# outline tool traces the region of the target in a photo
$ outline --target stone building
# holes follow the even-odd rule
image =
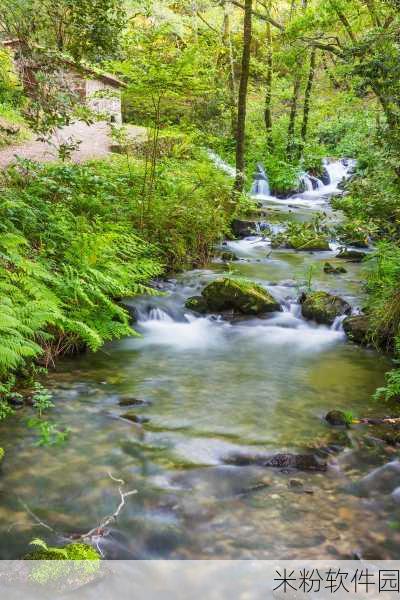
[[[114,76],[84,64],[76,63],[72,60],[58,55],[54,55],[54,60],[57,65],[57,71],[63,82],[71,91],[77,93],[85,104],[95,112],[103,114],[114,123],[122,124],[121,95],[121,90],[125,87],[124,83]],[[27,91],[34,88],[35,82],[34,73],[40,68],[31,61],[24,59],[23,64],[20,58],[19,48],[20,44],[19,40],[2,41],[3,46],[13,53],[15,65],[21,76],[22,83]]]

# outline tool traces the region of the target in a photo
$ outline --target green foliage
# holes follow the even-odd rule
[[[82,543],[75,543],[69,544],[61,548],[47,545],[42,539],[36,538],[29,544],[36,548],[24,557],[25,560],[41,561],[39,565],[33,567],[30,571],[29,576],[30,580],[40,585],[46,585],[64,580],[79,582],[83,584],[92,578],[91,577],[97,573],[100,567],[100,555],[92,546]],[[76,564],[64,561],[79,561]]]
[[[51,364],[58,355],[86,347],[96,351],[106,340],[132,334],[128,314],[115,300],[148,291],[144,283],[161,272],[161,267],[155,256],[155,250],[133,233],[127,214],[128,210],[118,198],[118,190],[122,187],[118,177],[112,183],[96,174],[93,168],[65,166],[41,167],[23,163],[7,175],[6,187],[0,201],[1,226],[0,247],[0,300],[1,308],[0,329],[0,373],[4,375],[30,361],[39,359],[46,364]]]

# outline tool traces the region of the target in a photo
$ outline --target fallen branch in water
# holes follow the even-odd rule
[[[398,417],[384,417],[382,418],[366,418],[354,419],[353,422],[355,424],[382,425],[400,425],[400,418]]]
[[[118,489],[120,496],[120,502],[116,510],[113,514],[108,516],[104,518],[98,526],[92,529],[88,532],[86,534],[80,535],[78,539],[86,540],[97,537],[104,537],[109,534],[107,528],[112,522],[116,521],[122,510],[126,504],[126,498],[135,494],[137,494],[137,490],[131,490],[127,492],[123,492],[122,486],[126,483],[121,479],[117,479],[112,476],[111,473],[108,473],[109,477],[114,481],[120,484]]]
[[[77,540],[89,542],[95,544],[98,551],[103,556],[98,544],[101,538],[106,537],[109,533],[108,527],[111,523],[115,522],[126,504],[126,499],[131,496],[137,493],[137,490],[131,490],[124,493],[123,488],[125,482],[121,479],[114,478],[111,473],[108,473],[109,477],[114,481],[120,484],[118,487],[118,491],[120,496],[120,502],[115,512],[107,517],[104,517],[98,526],[83,534],[78,534],[64,535],[57,531],[38,517],[27,504],[18,497],[18,501],[27,513],[35,522],[34,526],[40,526],[45,528],[64,540]],[[15,523],[10,526],[9,530],[10,530],[19,523]]]

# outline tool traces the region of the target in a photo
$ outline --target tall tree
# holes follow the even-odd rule
[[[244,187],[245,175],[245,133],[246,123],[247,101],[250,61],[250,57],[252,34],[252,0],[245,0],[244,22],[243,29],[243,41],[242,64],[239,90],[238,101],[238,111],[236,141],[236,177],[234,186],[234,190],[238,192],[242,192]]]
[[[273,150],[272,129],[273,125],[272,120],[272,94],[273,72],[273,55],[272,38],[271,25],[268,21],[266,26],[267,52],[267,67],[266,82],[265,105],[264,117],[266,129],[266,141],[268,150]]]
[[[301,130],[301,135],[302,145],[304,146],[307,136],[310,108],[313,84],[315,75],[316,61],[316,48],[314,47],[311,51],[309,72],[305,94],[304,99],[303,118]]]

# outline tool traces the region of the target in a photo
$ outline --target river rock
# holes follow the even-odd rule
[[[293,249],[297,251],[329,251],[330,247],[328,239],[323,237],[316,237],[304,243],[296,242],[292,240],[289,241],[288,247]]]
[[[337,317],[351,313],[351,306],[345,301],[339,297],[330,294],[324,291],[316,291],[301,295],[300,300],[303,318],[313,320],[320,324],[332,325],[336,318]]]
[[[365,345],[369,344],[369,337],[370,321],[368,315],[354,315],[346,318],[343,322],[343,327],[345,332],[349,339],[358,344]]]
[[[324,185],[330,185],[331,181],[329,173],[326,167],[324,167],[322,171],[322,173],[320,177],[321,180]]]
[[[343,267],[342,266],[336,267],[331,264],[332,263],[326,262],[325,261],[324,267],[323,269],[325,273],[330,274],[340,274],[347,273],[347,270]]]
[[[227,278],[222,278],[211,283],[204,288],[202,295],[206,303],[208,310],[212,312],[220,312],[232,310],[237,313],[252,315],[257,315],[281,310],[281,306],[267,290],[252,282]]]
[[[143,424],[148,422],[151,420],[147,417],[140,416],[130,411],[127,412],[121,415],[122,418],[130,421],[134,423]]]
[[[147,406],[151,403],[149,401],[141,399],[139,399],[135,397],[127,395],[128,396],[121,396],[118,402],[119,406],[125,407],[134,406]]]
[[[337,254],[336,258],[348,260],[350,262],[360,262],[368,255],[364,252],[362,252],[355,250],[351,250],[344,248],[340,250],[341,251]]]
[[[221,253],[221,259],[224,261],[237,261],[238,259],[234,252],[227,250]]]
[[[187,299],[186,304],[185,302],[185,307],[190,310],[197,313],[203,314],[207,313],[208,309],[208,306],[206,300],[201,296],[195,296]]]
[[[315,454],[300,454],[282,453],[270,456],[239,453],[233,453],[224,459],[224,463],[239,466],[244,466],[255,465],[265,467],[270,467],[284,469],[296,469],[306,471],[327,471],[327,464]]]
[[[400,486],[400,462],[397,459],[384,465],[374,470],[366,476],[354,484],[355,491],[359,494],[367,496],[375,494],[391,494],[396,488]]]
[[[250,236],[256,234],[256,223],[253,221],[249,221],[234,219],[231,224],[231,228],[233,233],[236,238],[242,238]]]
[[[328,412],[325,418],[327,422],[331,425],[336,426],[346,426],[348,422],[346,415],[343,411],[337,410],[333,410],[329,412]]]

